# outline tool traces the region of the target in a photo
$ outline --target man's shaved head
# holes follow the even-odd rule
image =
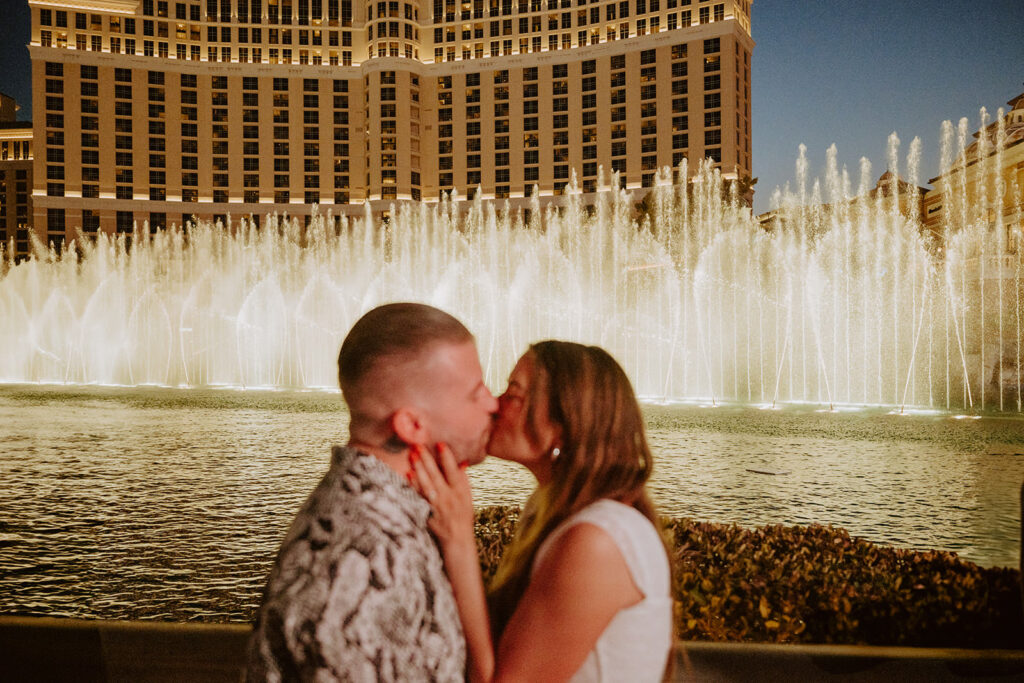
[[[344,340],[338,358],[339,380],[341,389],[354,421],[382,419],[393,401],[402,401],[408,398],[406,391],[414,374],[419,370],[425,351],[439,344],[460,344],[473,341],[473,336],[463,324],[448,313],[428,305],[415,303],[393,303],[380,306],[369,311],[356,322]]]
[[[348,395],[373,368],[382,362],[404,361],[418,354],[428,347],[439,342],[456,344],[474,340],[472,335],[462,323],[446,312],[424,304],[412,303],[394,303],[382,305],[369,311],[356,322],[346,337],[341,347],[338,360],[340,386],[347,399]]]
[[[451,315],[428,305],[412,303],[393,303],[374,308],[357,321],[344,340],[339,355],[339,382],[350,413],[350,442],[389,452],[400,452],[410,443],[433,445],[438,442],[447,443],[460,459],[473,463],[482,460],[497,403],[485,385],[474,339],[465,326]]]

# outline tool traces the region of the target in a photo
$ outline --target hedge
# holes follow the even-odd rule
[[[1024,643],[1020,572],[1010,568],[983,568],[943,551],[914,551],[878,545],[851,536],[843,529],[826,526],[767,526],[754,529],[677,518],[663,520],[672,555],[676,629],[679,639],[781,643],[815,643],[1021,649]],[[511,539],[520,509],[502,506],[478,509],[476,533],[485,580],[492,576],[505,546]]]

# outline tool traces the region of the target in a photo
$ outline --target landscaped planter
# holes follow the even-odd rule
[[[671,539],[677,634],[682,640],[893,645],[971,648],[1024,648],[1024,619],[1022,615],[1019,571],[1011,568],[985,568],[960,560],[954,552],[907,550],[878,545],[850,536],[844,529],[815,525],[807,527],[767,526],[754,529],[682,519],[665,519],[666,535]],[[492,575],[504,548],[512,536],[520,509],[513,507],[489,507],[477,512],[477,536],[485,578]]]

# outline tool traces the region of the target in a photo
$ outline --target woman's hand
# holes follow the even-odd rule
[[[425,449],[417,447],[412,458],[414,476],[413,484],[431,505],[433,513],[427,524],[443,546],[471,542],[475,555],[474,515],[470,482],[463,468],[456,462],[453,452],[444,443],[438,443],[436,456]]]

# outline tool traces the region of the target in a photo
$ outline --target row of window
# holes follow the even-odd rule
[[[70,217],[72,213],[64,209],[47,209],[46,219],[48,238],[59,249],[63,244],[68,226],[79,226],[87,238],[94,238],[100,229],[100,213],[89,208],[74,212],[75,217]],[[148,222],[151,234],[168,228],[168,214],[164,212],[136,212],[119,210],[114,213],[114,225],[117,233],[132,233],[136,222]],[[19,240],[24,239],[24,245],[19,244],[18,249],[19,253],[26,253],[28,249],[27,224],[19,224]],[[194,222],[196,218],[195,214],[181,213],[179,226]],[[336,193],[336,203],[347,203],[348,199],[347,193]],[[214,221],[227,222],[228,216],[224,214],[215,214],[209,217]],[[307,192],[305,198],[315,200],[308,203],[318,203],[319,192]],[[334,216],[334,230],[341,230],[342,216]],[[253,223],[258,226],[262,225],[261,216],[249,216]],[[308,228],[311,216],[307,215],[303,218]],[[4,235],[0,221],[0,238]]]
[[[207,0],[205,18],[198,3],[174,2],[173,19],[178,21],[240,23],[296,24],[302,26],[352,26],[352,0],[326,0],[326,11],[323,0],[298,0],[297,12],[290,1],[268,2],[264,13],[262,0],[239,0],[235,6],[228,0]],[[568,8],[572,6],[571,0],[520,0],[515,4],[510,0],[490,0],[487,17],[510,16],[515,8],[517,14],[524,14]],[[463,2],[457,14],[455,0],[434,0],[434,23],[484,18],[484,1]],[[400,4],[405,14],[399,15],[400,3],[393,0],[368,5],[367,19],[390,17],[418,21],[418,7],[409,3]],[[69,28],[69,11],[44,8],[39,10],[39,22],[41,26]],[[103,15],[75,12],[74,25],[76,30],[103,31]],[[155,2],[143,0],[142,15],[159,19],[172,19],[170,4],[163,0]],[[724,18],[724,4],[704,5],[708,0],[702,0],[698,12],[705,24],[713,16],[716,21]],[[660,11],[660,0],[634,0],[635,14],[643,14]],[[106,28],[112,32],[121,32],[121,17],[109,16]],[[629,0],[609,4],[618,7],[619,16],[629,16]],[[691,0],[665,0],[667,9],[691,5]],[[126,33],[134,33],[134,18],[127,18],[133,25],[124,27]],[[588,0],[577,0],[577,6],[588,4]]]
[[[256,27],[206,26],[206,41],[210,43],[218,42],[227,43],[237,42],[261,45],[265,34],[269,45],[293,45],[293,34],[298,45],[324,45],[323,29],[294,29],[289,29],[267,28],[264,35],[264,29]],[[111,16],[107,27],[112,38],[127,35],[136,36],[136,19],[125,18],[122,31],[121,18]],[[143,19],[141,35],[146,37],[171,38],[172,24]],[[202,26],[179,23],[173,25],[174,37],[182,41],[188,40],[199,42],[202,38]],[[352,46],[352,31],[327,30],[327,43],[332,46]],[[91,15],[92,20],[87,29],[84,14],[77,14],[76,30],[102,31],[102,15]],[[54,26],[48,10],[41,10],[40,26]],[[103,39],[102,35],[77,34],[76,38]]]
[[[64,64],[59,62],[45,62],[45,85],[46,92],[50,93],[63,94]],[[131,98],[131,91],[134,70],[126,68],[114,68],[115,93],[117,97]],[[236,80],[244,92],[243,97],[255,95],[254,91],[259,91],[259,78],[246,76]],[[296,79],[274,77],[271,82],[272,90],[276,93],[287,93]],[[81,64],[79,74],[81,81],[96,81],[99,77],[98,66]],[[147,71],[146,81],[149,86],[167,86],[166,73],[159,71]],[[182,88],[199,88],[199,76],[195,74],[178,74],[179,83]],[[209,76],[209,87],[216,91],[229,89],[228,76]],[[320,93],[320,79],[307,78],[301,80],[303,93]],[[336,93],[349,93],[348,81],[343,79],[332,79],[332,90]],[[96,86],[92,83],[84,84],[88,90]],[[228,103],[224,98],[223,105]]]
[[[274,47],[267,49],[265,61],[263,47],[240,47],[234,48],[227,46],[218,47],[212,45],[207,48],[206,61],[213,62],[270,63],[291,63],[319,65],[324,63],[324,55],[321,50],[301,49],[295,52],[290,48],[281,49]],[[180,60],[200,61],[202,57],[201,45],[176,44],[174,53],[170,49],[170,43],[163,41],[143,40],[141,54],[150,57],[157,56],[164,59],[174,58]],[[140,54],[135,38],[125,38],[123,44],[120,37],[110,37],[108,47],[110,53],[132,55]],[[68,34],[58,32],[55,37],[50,30],[41,30],[39,43],[44,47],[68,48]],[[102,36],[77,35],[75,48],[82,51],[89,50],[98,52],[104,49]],[[328,50],[327,64],[334,65],[352,66],[352,50]],[[331,47],[338,46],[337,34],[331,33],[329,43]],[[342,36],[342,45],[348,45],[352,41]],[[405,56],[418,58],[418,50]],[[314,38],[313,45],[319,45],[321,40]],[[306,44],[300,35],[299,45]]]
[[[510,0],[489,0],[488,17],[511,16],[514,8],[517,14],[523,14],[572,8],[572,0],[519,0],[515,4]],[[463,1],[457,13],[455,0],[434,0],[433,11],[434,23],[449,23],[457,20],[466,21],[472,19],[480,19],[485,17],[484,0]],[[699,12],[703,17],[705,10],[710,18],[712,11],[717,20],[724,18],[724,4],[715,4],[713,11],[708,0],[699,0],[700,5]],[[660,0],[635,0],[636,14],[660,11]],[[686,7],[691,5],[691,0],[665,0],[666,8],[673,9],[678,6]],[[629,16],[629,1],[611,3],[626,13],[621,16]],[[575,0],[578,7],[598,3],[602,0]]]
[[[495,188],[494,197],[507,199],[510,195],[510,177],[507,169],[496,169],[495,174]],[[559,166],[555,168],[556,179],[553,183],[553,195],[563,195],[568,190],[569,167]],[[597,192],[597,168],[584,168],[584,172],[591,177],[584,177],[580,185],[581,190],[585,193]],[[481,184],[481,177],[479,171],[468,171],[466,175],[465,194],[471,197]],[[657,167],[652,161],[644,165],[645,172],[641,173],[641,183],[643,187],[654,187]],[[538,173],[528,170],[525,177],[526,182],[522,187],[524,197],[531,197],[537,188],[535,183],[539,178]],[[454,191],[454,177],[450,174],[442,174],[439,195],[442,199]],[[624,160],[614,160],[612,164],[611,172],[620,174],[618,186],[625,190],[627,183]],[[679,157],[675,164],[681,163],[683,157]]]
[[[211,22],[219,21],[226,23],[234,20],[240,23],[259,23],[263,21],[273,24],[279,23],[290,24],[294,21],[300,25],[317,25],[325,21],[333,25],[352,25],[352,4],[350,0],[298,0],[294,13],[292,0],[267,0],[265,15],[263,11],[263,0],[216,0],[206,0],[205,11],[205,20]],[[175,19],[182,20],[200,21],[201,3],[174,2],[173,6]],[[143,0],[142,13],[147,16],[170,17],[171,4],[165,0]]]
[[[543,16],[521,17],[516,25],[511,18],[499,21],[490,21],[487,25],[489,37],[509,36],[514,34],[514,28],[518,26],[518,34],[538,33],[544,30],[551,31],[563,30],[629,18],[629,1],[625,1],[606,5],[603,21],[601,17],[600,6],[574,12],[569,11]],[[463,41],[485,38],[485,23],[479,23],[471,25],[435,27],[433,34],[434,43],[456,42],[457,36]],[[677,15],[674,13],[665,17],[670,29],[690,26],[692,22],[691,12],[686,10]],[[724,5],[715,5],[715,20],[724,19]],[[652,11],[659,11],[657,7],[659,0],[651,0]],[[647,0],[636,0],[638,8]],[[659,25],[654,22],[652,17],[652,26]]]

